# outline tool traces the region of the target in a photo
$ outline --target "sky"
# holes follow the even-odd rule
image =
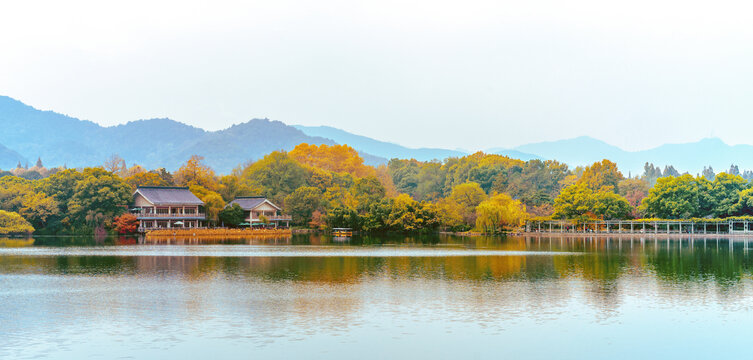
[[[412,147],[426,146],[474,150],[494,147],[509,148],[528,143],[588,135],[631,151],[717,136],[729,144],[753,143],[753,26],[751,22],[753,3],[742,1],[636,1],[571,0],[487,1],[483,0],[273,1],[37,1],[0,2],[0,92],[42,110],[51,110],[109,126],[139,119],[166,117],[213,131],[255,118],[269,118],[290,124],[325,125]]]

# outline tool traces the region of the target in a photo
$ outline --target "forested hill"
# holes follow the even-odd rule
[[[103,127],[90,121],[84,121],[50,111],[41,111],[8,97],[0,96],[0,122],[3,126],[0,137],[0,168],[6,170],[16,166],[19,160],[23,163],[28,159],[41,158],[47,166],[83,167],[102,164],[111,155],[118,154],[130,164],[139,164],[148,168],[166,167],[169,171],[176,169],[195,153],[205,157],[205,162],[221,173],[227,173],[234,167],[277,150],[290,150],[302,142],[314,144],[335,144],[332,140],[308,135],[281,122],[264,119],[255,119],[223,130],[211,132],[168,119],[139,120],[112,127]],[[371,162],[385,163],[386,159],[363,154]]]

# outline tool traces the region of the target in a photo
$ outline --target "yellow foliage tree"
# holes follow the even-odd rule
[[[589,188],[594,191],[598,191],[609,187],[616,191],[618,187],[619,182],[624,179],[623,175],[618,169],[616,164],[606,159],[605,159],[600,162],[596,162],[590,166],[586,167],[577,183],[586,185]]]
[[[517,227],[522,226],[528,216],[525,206],[519,200],[515,200],[506,194],[495,194],[490,198],[482,202],[477,206],[476,211],[477,218],[476,223],[477,228],[487,233],[494,233],[507,227]]]
[[[216,223],[219,217],[219,212],[224,208],[226,204],[221,195],[217,193],[199,185],[190,185],[189,190],[201,200],[205,203],[204,207],[207,220]]]
[[[135,189],[139,186],[168,186],[169,184],[161,177],[158,174],[149,172],[142,172],[140,173],[136,173],[124,179],[131,187]]]
[[[185,164],[178,169],[174,175],[175,183],[180,186],[187,186],[198,185],[213,191],[217,191],[218,185],[214,171],[203,163],[203,156],[193,155]]]

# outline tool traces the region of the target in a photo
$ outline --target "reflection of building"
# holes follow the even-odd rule
[[[249,226],[258,226],[271,225],[275,227],[282,226],[288,227],[292,217],[288,215],[280,215],[282,209],[264,197],[260,197],[237,197],[226,206],[232,206],[233,204],[237,204],[244,210],[244,222]],[[265,223],[262,218],[262,217],[267,219]]]
[[[205,219],[203,209],[204,203],[185,187],[163,187],[139,186],[132,196],[134,205],[130,212],[138,217],[140,231],[162,228],[193,228],[203,226]]]

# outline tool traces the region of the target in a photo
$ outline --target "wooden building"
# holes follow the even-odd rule
[[[144,231],[154,229],[177,228],[193,228],[205,226],[204,203],[198,198],[186,187],[165,187],[139,186],[133,194],[133,206],[130,211],[139,219],[139,231]]]
[[[282,209],[264,197],[258,196],[252,197],[237,197],[226,206],[231,206],[236,203],[244,210],[244,222],[250,226],[258,226],[289,227],[292,217],[288,215],[281,215]],[[267,219],[266,224],[259,218],[262,216]]]

